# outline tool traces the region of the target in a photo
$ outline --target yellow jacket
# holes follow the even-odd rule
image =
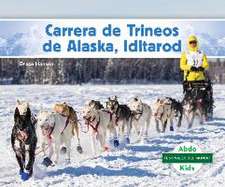
[[[180,63],[180,68],[183,72],[184,70],[184,80],[189,81],[198,81],[205,80],[206,77],[205,76],[203,71],[192,71],[191,68],[192,65],[189,64],[188,61],[187,53],[192,52],[192,53],[196,52],[197,54],[198,50],[198,46],[195,47],[197,48],[191,48],[191,45],[190,47],[189,42],[194,40],[197,41],[197,38],[193,35],[189,37],[188,42],[188,52],[184,52],[181,54]],[[202,56],[202,62],[200,66],[197,67],[203,67],[201,68],[207,69],[209,65],[208,66],[208,61],[206,56],[204,53]]]

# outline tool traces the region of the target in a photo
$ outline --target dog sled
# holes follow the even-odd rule
[[[195,105],[197,106],[199,102],[201,102],[203,106],[203,113],[205,116],[206,120],[211,120],[213,117],[214,100],[213,97],[213,89],[211,80],[206,80],[208,81],[184,81],[183,83],[184,97],[184,101],[190,99],[191,99],[194,104]]]

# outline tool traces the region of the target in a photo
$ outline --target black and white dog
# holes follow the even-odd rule
[[[35,152],[37,141],[34,124],[32,124],[30,108],[27,108],[26,112],[22,114],[20,114],[20,110],[16,107],[14,115],[14,124],[11,135],[11,143],[14,153],[15,151],[16,158],[20,168],[20,173],[22,181],[23,180],[27,180],[32,176],[33,172],[33,166],[35,159]],[[28,161],[26,165],[26,151],[28,151],[29,160]]]
[[[204,95],[200,95],[203,93],[199,92],[195,93],[189,92],[188,94],[187,92],[182,102],[184,110],[184,114],[187,120],[188,124],[188,128],[191,128],[193,124],[195,117],[199,117],[200,121],[200,124],[203,124],[206,119],[206,117],[207,103]]]
[[[178,118],[177,128],[178,127],[180,127],[182,122],[183,114],[183,107],[182,103],[173,98],[167,97],[167,100],[168,98],[171,102],[171,107],[174,111],[175,113],[175,117]]]
[[[124,136],[126,143],[130,144],[130,140],[129,138],[131,129],[132,117],[132,113],[130,109],[127,105],[123,105],[119,104],[119,103],[116,96],[112,98],[108,98],[108,100],[106,103],[106,109],[107,109],[116,116],[116,125],[117,123],[119,133],[117,134],[122,134],[120,135]]]

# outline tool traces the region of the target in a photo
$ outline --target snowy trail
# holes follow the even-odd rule
[[[148,85],[94,86],[90,85],[80,86],[40,86],[32,85],[30,86],[0,86],[0,93],[0,186],[14,186],[18,185],[33,186],[184,186],[224,186],[225,182],[225,152],[224,148],[225,142],[225,86],[221,85],[214,85],[215,106],[215,118],[213,121],[203,125],[194,124],[192,129],[187,130],[185,124],[179,129],[172,133],[167,131],[165,134],[158,134],[155,130],[155,125],[152,121],[151,133],[146,143],[137,143],[134,136],[131,144],[125,148],[104,153],[96,158],[92,158],[90,146],[90,140],[88,134],[82,133],[81,142],[84,149],[84,154],[80,155],[75,151],[76,141],[74,138],[71,164],[67,164],[62,163],[52,168],[45,169],[39,164],[42,159],[38,155],[35,165],[34,177],[28,181],[23,183],[18,179],[18,168],[10,143],[10,135],[13,122],[13,115],[16,99],[26,100],[30,102],[32,111],[37,112],[41,109],[51,109],[54,103],[65,101],[69,103],[79,112],[83,106],[85,102],[91,99],[95,99],[105,101],[109,96],[118,95],[121,102],[126,102],[132,97],[138,95],[145,102],[151,105],[159,96],[171,96],[178,99],[182,97],[182,87],[179,85]],[[166,164],[162,164],[160,157],[162,152],[172,151],[177,144],[188,141],[191,141],[199,146],[204,152],[214,152],[214,163],[211,165],[204,165],[199,172],[191,176],[179,174],[170,166]]]

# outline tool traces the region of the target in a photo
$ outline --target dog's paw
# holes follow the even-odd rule
[[[170,131],[174,131],[174,127],[172,126],[170,126]]]
[[[45,157],[43,160],[42,164],[47,167],[53,164],[53,163],[49,157]]]
[[[119,145],[119,141],[117,139],[113,141],[114,147],[118,147]]]
[[[25,172],[21,172],[20,177],[21,175],[21,180],[25,181],[29,179],[30,177],[29,173]]]
[[[125,140],[126,144],[130,144],[130,140],[128,136]]]
[[[83,150],[81,146],[79,144],[77,147],[77,152],[81,154],[83,153]]]
[[[60,151],[61,154],[65,154],[67,152],[67,148],[66,147],[62,147]]]

